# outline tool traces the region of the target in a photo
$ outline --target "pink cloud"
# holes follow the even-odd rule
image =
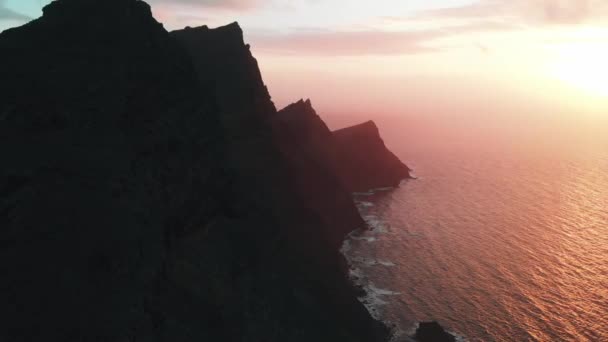
[[[443,8],[419,12],[417,18],[427,19],[442,18],[485,18],[499,16],[504,13],[507,1],[495,0],[497,1],[489,0],[483,0],[475,3],[463,6]]]
[[[528,24],[577,24],[596,19],[605,18],[608,14],[608,1],[602,0],[480,0],[479,2],[464,6],[425,11],[418,14],[417,18],[421,19],[444,18],[460,19],[493,18],[501,18],[518,19]]]
[[[355,31],[298,31],[283,35],[254,35],[251,39],[257,51],[262,51],[275,53],[303,55],[347,56],[360,55],[388,55],[413,54],[439,51],[441,49],[430,45],[433,41],[443,38],[469,33],[508,30],[514,27],[498,22],[482,21],[466,25],[452,26],[436,29],[404,31],[383,31],[377,30]]]
[[[200,8],[223,9],[227,9],[239,11],[244,11],[253,9],[258,7],[264,4],[266,2],[263,0],[146,0],[152,5],[169,5],[173,6],[182,5],[187,5]]]
[[[579,23],[588,19],[601,12],[600,8],[603,7],[605,10],[605,4],[589,0],[563,1],[555,1],[543,0],[538,2],[537,6],[545,21],[553,23]]]
[[[276,53],[304,55],[362,55],[377,54],[384,55],[429,52],[436,50],[423,44],[435,36],[436,32],[395,32],[367,31],[353,32],[327,31],[325,32],[298,32],[282,35],[252,36],[252,42],[258,51],[264,51]]]

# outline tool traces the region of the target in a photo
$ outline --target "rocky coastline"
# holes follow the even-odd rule
[[[214,29],[204,26],[169,32],[153,18],[148,4],[138,0],[56,0],[44,8],[43,16],[23,26],[0,33],[0,146],[4,166],[0,171],[0,267],[4,280],[0,286],[1,341],[322,341],[377,342],[390,340],[390,329],[372,317],[358,300],[360,292],[347,278],[348,265],[338,249],[348,232],[365,226],[349,194],[356,190],[398,185],[410,172],[384,145],[373,122],[331,133],[307,101],[277,112],[238,23]]]

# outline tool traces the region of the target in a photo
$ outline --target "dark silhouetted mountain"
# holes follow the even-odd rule
[[[310,100],[301,100],[286,107],[280,111],[277,120],[285,125],[281,127],[297,140],[304,142],[308,145],[313,145],[315,150],[319,150],[331,143],[332,135],[331,131],[318,115],[314,109]]]
[[[302,192],[297,167],[313,169],[303,158],[296,163],[288,158],[277,142],[272,118],[276,116],[276,110],[261,79],[257,63],[244,43],[241,30],[236,23],[213,30],[203,27],[180,30],[171,33],[190,53],[202,83],[211,85],[218,104],[218,112],[227,146],[227,165],[235,174],[230,190],[231,205],[236,211],[233,215],[240,218],[242,227],[255,227],[253,236],[241,238],[255,248],[250,258],[258,259],[270,251],[277,268],[272,271],[270,259],[258,264],[259,269],[252,269],[250,278],[265,284],[270,272],[276,280],[287,277],[283,284],[277,284],[267,289],[244,295],[267,304],[257,310],[272,311],[283,307],[282,316],[257,316],[252,313],[240,319],[249,331],[259,330],[263,327],[281,326],[274,335],[266,336],[260,340],[377,340],[385,337],[386,329],[373,321],[356,299],[356,290],[350,285],[346,275],[346,262],[337,249],[345,233],[327,224],[326,218],[318,213],[326,211],[305,198],[310,194]],[[325,191],[324,196],[346,198],[347,194],[334,194],[341,189],[333,186]],[[268,238],[277,236],[283,238],[270,244]],[[356,214],[350,199],[347,209]],[[358,216],[351,219],[357,224],[362,224]],[[350,231],[361,226],[350,226]],[[238,291],[247,290],[241,285]]]
[[[277,119],[280,123],[285,136],[291,140],[299,142],[303,151],[308,155],[314,156],[316,160],[327,165],[342,183],[343,187],[351,192],[366,191],[376,188],[395,187],[403,180],[410,176],[410,169],[399,160],[393,153],[388,150],[380,136],[378,129],[372,121],[359,125],[339,130],[332,133],[313,108],[309,100],[305,101],[302,100],[288,106],[279,112]]]
[[[168,33],[152,18],[149,7],[139,0],[58,0],[45,7],[43,17],[0,34],[0,151],[4,161],[0,173],[0,268],[3,278],[0,287],[0,314],[3,318],[0,341],[27,341],[387,341],[387,327],[374,320],[357,299],[358,290],[349,283],[344,259],[336,247],[347,230],[357,228],[361,221],[347,195],[321,161],[297,152],[297,145],[281,146],[274,119],[277,115],[258,68],[236,24],[213,30],[203,27]],[[321,207],[312,199],[324,197],[336,199],[332,207]],[[319,179],[305,179],[306,170]],[[351,223],[331,226],[342,219]]]
[[[456,340],[454,336],[448,333],[441,327],[439,323],[435,322],[423,322],[420,323],[415,335],[415,339],[420,342],[455,342]]]
[[[223,204],[217,200],[220,189],[230,181],[224,174],[222,138],[212,97],[199,97],[204,91],[200,85],[189,57],[152,17],[149,6],[140,1],[104,1],[58,0],[45,7],[43,17],[18,28],[0,34],[0,145],[3,162],[0,171],[0,268],[4,277],[0,287],[0,316],[4,317],[0,337],[4,341],[49,341],[190,340],[220,336],[229,330],[219,314],[218,301],[207,301],[220,280],[212,273],[192,272],[191,279],[177,279],[176,269],[196,269],[197,265],[188,263],[188,250],[178,247],[175,237],[212,235],[210,222],[218,222]],[[221,259],[230,249],[218,254],[201,244],[200,248],[211,258]]]
[[[338,130],[333,132],[337,146],[339,156],[338,171],[346,187],[353,191],[366,191],[372,188],[392,187],[397,186],[402,180],[410,177],[410,169],[405,165],[390,151],[386,147],[380,135],[377,127],[373,121],[369,121],[362,124]]]
[[[345,236],[357,227],[363,227],[364,223],[354,205],[349,191],[343,186],[339,176],[335,172],[334,167],[335,147],[332,134],[325,124],[312,108],[311,102],[302,100],[285,108],[278,113],[275,120],[275,134],[277,138],[277,144],[281,149],[285,158],[289,162],[301,196],[308,206],[314,208],[328,227],[332,227],[330,238],[333,242],[335,248],[342,244]]]

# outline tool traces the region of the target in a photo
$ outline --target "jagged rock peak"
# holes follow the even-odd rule
[[[243,31],[238,22],[234,22],[227,25],[211,29],[206,25],[196,27],[192,27],[188,26],[184,28],[184,32],[200,33],[204,34],[211,35],[216,38],[225,42],[225,43],[236,44],[241,46],[245,46],[244,40],[244,36]]]
[[[73,13],[80,16],[88,14],[100,15],[98,13],[107,13],[111,12],[125,16],[129,16],[135,14],[144,14],[152,17],[151,7],[146,2],[139,0],[55,0],[43,8],[43,13],[45,17],[49,16],[53,16],[57,14],[65,15],[69,13]]]
[[[263,81],[261,73],[257,63],[243,37],[243,32],[238,23],[234,23],[213,29],[204,26],[196,28],[188,28],[174,31],[170,33],[189,53],[198,71],[198,75],[204,84],[211,84],[216,88],[216,93],[220,94],[220,100],[222,109],[231,116],[248,115],[252,117],[262,118],[276,113],[276,109],[273,104],[268,90]]]
[[[402,180],[410,177],[410,169],[404,164],[386,147],[377,127],[374,121],[368,121],[358,125],[334,131],[333,135],[340,151],[341,161],[337,166],[339,172],[343,177],[343,181],[347,188],[354,192],[365,191],[373,188],[398,186]]]
[[[298,114],[317,115],[317,114],[311,103],[310,99],[300,99],[300,100],[287,106],[279,112],[283,115],[296,115]]]
[[[331,131],[317,113],[309,99],[305,100],[301,98],[299,101],[291,104],[278,112],[277,119],[285,125],[283,128],[289,130],[294,136],[322,136],[327,137],[324,139],[331,139]]]
[[[305,99],[307,100],[301,99],[297,102],[297,104],[312,108],[312,104],[310,99]]]
[[[360,129],[371,130],[369,131],[379,132],[379,130],[377,126],[373,120],[369,120],[355,127],[359,127]]]
[[[36,35],[35,41],[30,41],[31,45],[44,44],[44,40],[55,40],[54,34],[60,31],[63,38],[60,42],[77,44],[83,40],[110,42],[119,35],[134,37],[140,35],[155,35],[165,31],[162,25],[153,17],[151,8],[146,2],[139,0],[56,0],[43,7],[43,16],[24,25],[26,31],[31,30]],[[12,28],[2,32],[12,35],[18,28]],[[44,29],[32,27],[43,24]],[[148,41],[147,37],[140,37],[144,41]]]
[[[242,37],[243,35],[243,31],[238,22],[237,23],[236,21],[231,23],[224,26],[217,27],[215,30],[219,32],[224,32],[237,35]]]
[[[341,134],[356,135],[363,136],[371,138],[380,138],[380,134],[379,129],[375,122],[370,120],[363,123],[346,128],[338,130],[334,133]]]
[[[204,32],[209,30],[209,27],[207,25],[203,25],[195,27],[187,26],[183,29],[186,30],[202,31]]]

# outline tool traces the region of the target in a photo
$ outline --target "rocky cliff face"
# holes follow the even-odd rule
[[[314,209],[324,222],[326,226],[331,227],[332,236],[330,238],[335,248],[339,248],[347,234],[359,227],[364,227],[365,225],[354,205],[350,192],[342,183],[340,175],[335,172],[334,159],[337,155],[332,134],[329,129],[316,113],[309,100],[305,101],[302,100],[287,107],[279,112],[274,119],[274,130],[277,142],[286,160],[290,163],[299,192],[307,205]]]
[[[352,191],[366,191],[372,188],[397,186],[402,180],[410,177],[410,169],[399,160],[385,145],[374,122],[370,121],[362,124],[338,130],[333,132],[340,160],[337,166],[338,172],[342,177],[344,184]]]
[[[0,33],[0,149],[4,165],[0,172],[0,269],[4,277],[0,285],[0,314],[3,318],[0,340],[23,341],[384,341],[389,333],[383,325],[373,320],[356,298],[358,292],[347,282],[344,260],[336,247],[346,230],[360,222],[340,185],[331,186],[331,176],[321,179],[323,167],[313,157],[298,158],[295,144],[281,147],[273,118],[276,112],[254,61],[236,24],[210,31],[205,27],[168,33],[152,18],[149,7],[140,0],[58,0],[45,7],[43,17],[24,26]],[[315,204],[315,197],[339,198],[335,216]],[[305,179],[303,169],[316,173],[325,186]],[[345,218],[353,222],[336,229],[331,223]],[[307,193],[305,184],[313,184],[315,190]]]
[[[399,160],[385,145],[379,133],[377,126],[371,121],[358,125],[331,132],[313,108],[309,100],[305,101],[301,100],[279,111],[277,118],[285,135],[298,142],[302,149],[321,163],[329,166],[344,188],[351,192],[367,191],[374,188],[391,187],[398,186],[402,180],[410,177],[410,169]]]
[[[293,160],[278,142],[273,121],[276,111],[264,86],[255,60],[243,40],[240,28],[234,24],[212,30],[205,27],[189,28],[171,33],[186,49],[194,62],[199,78],[203,84],[210,84],[216,97],[222,133],[226,138],[226,165],[233,175],[231,185],[223,190],[230,193],[230,203],[238,226],[244,231],[238,235],[251,251],[249,260],[263,260],[249,271],[249,281],[253,282],[255,292],[249,293],[251,284],[238,287],[233,293],[264,304],[245,317],[238,317],[248,330],[256,333],[264,327],[275,329],[274,335],[263,336],[262,340],[380,340],[386,337],[386,329],[372,320],[356,299],[356,292],[345,276],[346,263],[337,250],[346,232],[338,228],[348,226],[349,231],[358,227],[345,224],[331,226],[323,215],[327,211],[308,199],[309,193],[302,191],[299,175],[301,168],[315,170],[304,157]],[[325,190],[322,196],[347,198],[338,188],[332,187]],[[362,223],[349,199],[347,208],[355,224]],[[260,318],[254,314],[258,309],[269,314]],[[275,282],[272,286],[266,286],[270,278]]]
[[[188,282],[172,279],[174,238],[190,229],[204,229],[221,208],[216,199],[223,155],[211,98],[194,99],[202,90],[188,57],[179,46],[152,17],[148,5],[139,1],[78,1],[60,0],[45,7],[43,17],[24,26],[0,33],[0,123],[0,149],[3,161],[0,171],[0,268],[4,277],[0,287],[0,316],[5,317],[0,330],[0,341],[78,341],[152,340],[171,333],[178,340],[202,330],[211,335],[218,333],[212,303],[197,306],[196,298],[180,288]]]

